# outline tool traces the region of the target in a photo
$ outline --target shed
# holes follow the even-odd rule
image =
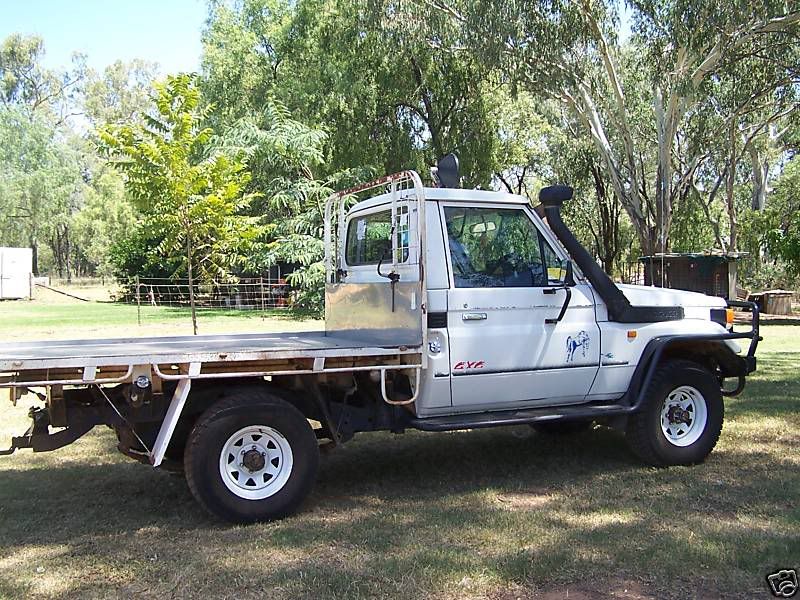
[[[638,260],[644,265],[646,285],[693,291],[735,300],[737,285],[737,261],[748,254],[746,253],[668,253],[642,257]]]
[[[32,260],[32,250],[28,248],[18,248],[0,247],[0,299],[20,299],[29,298],[31,294]]]

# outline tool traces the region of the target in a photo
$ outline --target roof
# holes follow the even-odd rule
[[[426,200],[437,200],[453,202],[468,202],[503,203],[521,205],[530,205],[529,200],[523,196],[496,191],[454,188],[429,188],[425,187],[424,192]],[[353,212],[357,209],[362,210],[390,202],[391,198],[390,193],[385,193],[357,203],[349,212]],[[410,190],[404,192],[410,193]]]

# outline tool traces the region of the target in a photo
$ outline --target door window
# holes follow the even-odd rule
[[[460,288],[491,287],[526,287],[547,286],[557,282],[563,275],[560,260],[524,211],[520,209],[460,207],[444,207],[455,287]]]

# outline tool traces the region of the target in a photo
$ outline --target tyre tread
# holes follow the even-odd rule
[[[233,391],[207,409],[197,420],[189,436],[184,453],[185,476],[189,488],[194,498],[207,512],[225,518],[217,507],[211,506],[200,489],[201,482],[197,478],[196,470],[190,467],[195,459],[196,453],[204,451],[201,444],[205,431],[218,419],[222,413],[248,405],[262,407],[271,407],[290,412],[295,412],[299,418],[305,419],[304,415],[293,405],[269,390],[253,387],[245,387]],[[302,498],[283,512],[288,515],[302,502]],[[238,522],[249,522],[249,519],[243,519]]]
[[[642,408],[629,418],[626,430],[626,439],[631,449],[636,456],[649,465],[659,467],[669,466],[669,462],[660,455],[649,430],[648,420],[653,403],[660,404],[663,399],[658,392],[663,388],[674,384],[675,372],[689,370],[701,371],[711,377],[711,373],[703,366],[693,361],[678,359],[672,359],[661,365],[648,386]],[[710,440],[710,448],[714,448],[721,434],[722,426],[724,422],[724,413],[723,411],[719,428],[714,431]],[[701,461],[691,461],[690,465]]]

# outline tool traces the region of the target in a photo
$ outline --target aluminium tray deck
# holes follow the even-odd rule
[[[0,345],[0,372],[54,368],[159,363],[210,363],[301,358],[392,355],[412,353],[419,353],[420,349],[399,345],[386,345],[384,340],[361,337],[351,338],[344,335],[316,331],[309,332],[214,335],[171,337],[148,337],[84,340],[61,340],[5,343]]]

